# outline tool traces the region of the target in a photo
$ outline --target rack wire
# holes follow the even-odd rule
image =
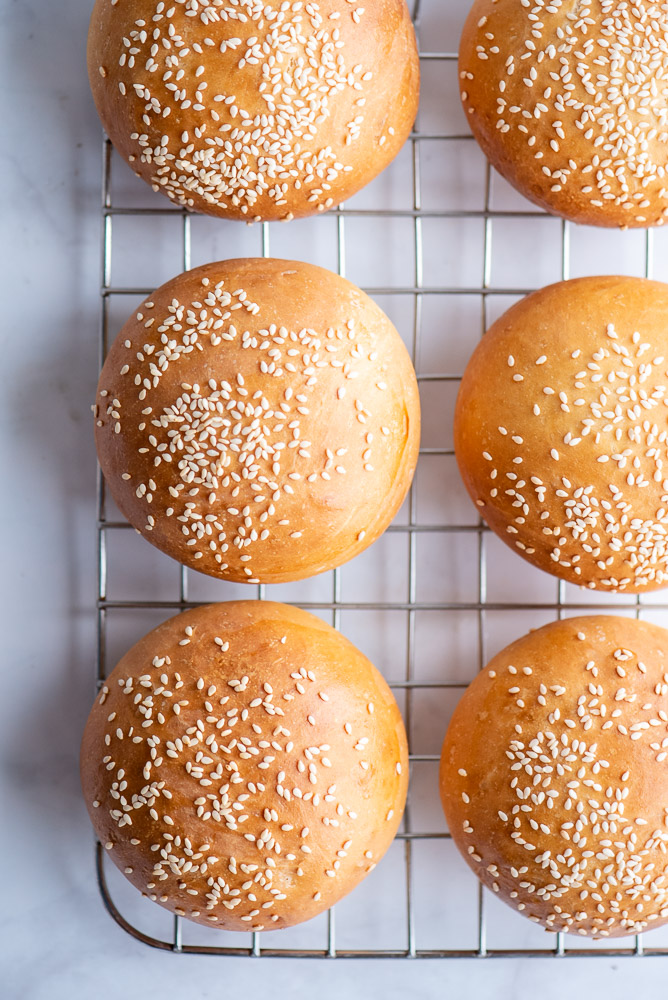
[[[469,524],[456,516],[435,524],[421,514],[418,498],[420,467],[405,510],[385,534],[403,538],[407,544],[404,599],[346,599],[341,568],[328,573],[329,596],[294,600],[299,606],[329,617],[336,629],[347,612],[367,612],[400,617],[405,627],[403,676],[387,678],[402,705],[409,738],[412,784],[416,767],[427,764],[433,771],[432,798],[438,799],[434,776],[439,754],[415,752],[413,743],[423,727],[421,695],[463,691],[468,681],[448,674],[447,662],[437,680],[421,677],[417,635],[420,614],[445,615],[450,623],[474,619],[472,669],[481,669],[490,655],[490,618],[496,614],[521,612],[544,619],[605,610],[637,616],[668,614],[668,602],[583,594],[561,582],[549,581],[553,596],[545,596],[545,575],[534,599],[489,596],[488,585],[491,535],[474,511]],[[539,942],[532,927],[520,917],[516,937],[496,945],[490,935],[490,908],[498,904],[468,871],[445,869],[445,884],[474,900],[471,940],[463,945],[457,937],[423,945],[420,939],[420,904],[416,887],[416,851],[424,844],[450,841],[447,829],[419,829],[414,820],[414,792],[409,795],[405,816],[396,840],[402,859],[401,946],[375,940],[372,947],[341,946],[336,916],[342,904],[327,912],[321,946],[295,945],[285,931],[239,935],[205,929],[199,938],[188,942],[188,923],[170,915],[169,933],[148,931],[124,914],[103,847],[96,844],[96,867],[99,886],[106,909],[124,930],[147,945],[172,952],[262,957],[433,958],[659,955],[668,953],[656,931],[645,945],[642,935],[624,940],[619,947],[589,945],[560,934],[543,933]],[[412,208],[359,208],[342,205],[328,214],[335,219],[336,265],[340,275],[347,275],[347,234],[351,220],[405,219],[411,224],[413,260],[407,282],[364,287],[370,295],[383,298],[408,297],[411,303],[410,329],[404,330],[416,366],[421,390],[457,385],[462,371],[421,370],[420,361],[425,303],[429,297],[475,297],[480,301],[481,335],[490,323],[490,304],[499,296],[506,304],[534,288],[509,286],[493,282],[495,227],[507,220],[521,220],[526,227],[551,217],[528,206],[503,208],[492,203],[493,171],[486,164],[482,204],[477,208],[426,209],[423,196],[422,159],[429,143],[472,143],[469,131],[421,130],[417,124],[409,139]],[[147,612],[165,618],[181,610],[210,602],[193,595],[192,580],[200,575],[174,563],[179,585],[174,598],[109,596],[109,561],[118,539],[132,528],[113,511],[98,469],[97,533],[98,563],[96,688],[100,688],[107,673],[109,621],[126,612]],[[113,148],[106,136],[103,142],[100,365],[104,362],[112,330],[111,303],[149,295],[154,288],[115,284],[112,265],[114,219],[140,218],[147,231],[160,216],[180,220],[181,269],[191,268],[194,214],[165,204],[133,207],[116,203],[112,182]],[[429,220],[476,220],[483,228],[478,282],[425,282],[425,223]],[[448,536],[466,538],[473,542],[477,572],[476,590],[464,599],[425,595],[421,582],[420,540]],[[559,239],[559,275],[563,280],[571,276],[572,226],[561,220]],[[422,68],[452,66],[456,58],[456,37],[448,51],[420,51]],[[420,448],[420,461],[453,459],[445,426],[439,443]],[[651,276],[654,269],[654,234],[649,230],[644,233],[642,274]],[[259,253],[269,257],[276,224],[259,223]],[[419,39],[422,16],[443,0],[414,0],[413,15]],[[267,597],[265,585],[244,586],[244,596]],[[512,554],[512,573],[533,572]],[[372,922],[382,902],[369,902]],[[447,0],[465,12],[468,0]],[[432,899],[429,909],[431,923],[439,901]],[[511,912],[503,909],[501,922],[511,921]],[[222,585],[218,600],[229,596]],[[396,883],[397,865],[389,876]],[[440,721],[442,737],[447,719]]]

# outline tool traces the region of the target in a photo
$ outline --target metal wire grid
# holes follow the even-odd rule
[[[421,611],[473,612],[477,615],[478,665],[482,669],[487,659],[485,617],[489,611],[548,611],[561,618],[568,611],[589,612],[607,610],[640,613],[640,597],[613,605],[587,597],[586,603],[568,603],[563,581],[555,581],[556,600],[521,603],[487,601],[487,528],[479,519],[477,524],[425,524],[418,521],[416,488],[409,493],[407,524],[393,523],[387,532],[408,535],[408,559],[407,602],[342,601],[340,569],[333,570],[331,601],[299,602],[298,606],[315,611],[330,611],[335,628],[339,628],[343,610],[391,611],[407,615],[406,665],[404,679],[389,685],[404,695],[406,731],[412,733],[413,694],[420,689],[465,689],[465,683],[416,680],[416,614]],[[490,207],[491,169],[487,164],[483,210],[423,210],[420,164],[423,143],[472,141],[471,133],[457,134],[417,131],[411,134],[413,205],[409,210],[348,209],[343,205],[329,213],[336,218],[336,253],[338,273],[346,273],[346,219],[358,217],[412,218],[414,262],[413,284],[364,288],[371,295],[412,295],[412,357],[418,359],[424,297],[435,295],[480,296],[483,334],[488,325],[488,303],[490,296],[521,296],[534,290],[492,286],[493,225],[496,219],[545,219],[541,211],[499,211]],[[106,874],[106,854],[99,842],[96,846],[97,879],[104,903],[114,920],[132,936],[153,947],[172,952],[264,957],[433,958],[659,955],[668,953],[668,947],[646,947],[638,934],[633,947],[584,948],[567,946],[564,934],[544,935],[555,944],[541,948],[491,948],[487,946],[486,889],[477,888],[477,948],[418,948],[416,936],[413,847],[417,840],[450,840],[448,832],[412,832],[410,793],[402,831],[397,834],[405,858],[405,948],[337,949],[335,908],[328,911],[326,947],[320,949],[280,947],[280,932],[271,933],[269,946],[258,931],[248,935],[250,942],[247,948],[184,943],[182,919],[175,915],[171,937],[157,938],[137,928],[121,914],[112,896]],[[474,533],[477,540],[478,580],[477,600],[464,602],[417,600],[417,535],[432,532]],[[425,284],[423,280],[423,220],[427,218],[482,219],[484,229],[480,284],[470,287]],[[101,318],[99,359],[101,368],[108,349],[111,298],[150,295],[152,288],[114,286],[112,282],[112,234],[114,217],[139,216],[148,224],[152,217],[167,215],[181,218],[182,270],[191,267],[191,213],[172,207],[130,208],[113,205],[111,180],[112,146],[105,136],[103,145]],[[96,683],[98,691],[106,675],[106,645],[108,612],[125,609],[146,609],[172,613],[208,602],[189,599],[189,571],[180,565],[177,601],[112,599],[107,596],[109,534],[133,529],[126,522],[109,519],[106,514],[105,484],[98,468],[97,519],[98,566]],[[570,277],[570,223],[561,221],[561,278]],[[461,373],[418,373],[418,383],[458,383]],[[436,51],[420,53],[421,62],[453,63],[457,58],[456,52]],[[644,274],[650,278],[653,268],[653,231],[645,231]],[[261,223],[261,254],[270,256],[271,225]],[[420,455],[453,456],[453,448],[424,447]],[[438,761],[438,755],[410,753],[410,764]],[[423,0],[415,0],[413,17],[417,29]],[[265,598],[264,584],[254,587],[258,599]],[[652,609],[668,611],[668,603],[652,603]]]

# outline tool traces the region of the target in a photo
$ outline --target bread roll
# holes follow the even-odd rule
[[[278,603],[247,601],[201,607],[176,616],[148,634],[123,657],[102,688],[88,719],[81,748],[81,772],[84,795],[96,833],[112,860],[138,889],[171,911],[195,921],[228,930],[267,930],[290,926],[320,913],[356,886],[375,865],[390,845],[404,809],[408,777],[406,736],[397,704],[380,673],[349,641],[313,615]]]
[[[415,37],[405,0],[210,0],[96,0],[88,38],[88,69],[94,100],[108,136],[138,175],[179,205],[209,214],[234,218],[274,220],[311,215],[330,208],[357,192],[391,162],[409,134],[418,109],[419,67]]]
[[[389,320],[365,294],[342,278],[312,265],[289,261],[253,259],[210,264],[183,274],[161,287],[124,326],[109,353],[100,378],[96,408],[96,439],[100,463],[110,490],[125,516],[148,540],[178,560],[205,573],[237,581],[272,583],[303,578],[337,566],[361,552],[386,529],[407,493],[417,461],[420,421],[417,382],[407,351]]]
[[[517,641],[498,654],[468,688],[454,712],[443,747],[440,776],[442,802],[453,839],[474,873],[501,899],[547,929],[604,938],[634,933],[665,923],[668,918],[668,768],[668,631],[633,619],[600,616],[564,620],[546,626]]]
[[[668,581],[668,479],[666,406],[668,401],[668,285],[629,277],[594,277],[554,284],[518,302],[491,327],[474,353],[462,380],[455,416],[455,449],[462,477],[483,518],[504,541],[533,564],[571,582],[599,590],[637,593],[665,586]]]
[[[668,214],[668,184],[666,174],[668,75],[668,7],[656,0],[475,0],[462,33],[459,62],[461,97],[473,133],[495,168],[527,198],[549,211],[574,221],[597,226],[638,227],[663,224]]]

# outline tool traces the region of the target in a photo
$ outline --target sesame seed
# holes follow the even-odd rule
[[[121,420],[137,421],[141,433],[134,464],[120,475],[131,486],[133,499],[149,507],[140,529],[159,547],[177,548],[182,561],[212,575],[256,581],[261,576],[262,562],[278,543],[289,541],[296,553],[313,546],[303,525],[289,515],[303,509],[306,489],[312,495],[311,483],[350,474],[348,462],[374,476],[375,435],[371,403],[358,397],[354,405],[364,424],[351,434],[344,449],[333,424],[324,443],[327,457],[323,462],[321,446],[308,441],[308,405],[317,390],[322,369],[327,367],[336,379],[377,372],[379,354],[364,347],[365,335],[351,319],[340,337],[332,329],[322,333],[310,329],[290,330],[258,319],[252,328],[245,323],[261,309],[245,289],[228,280],[201,275],[188,297],[156,295],[149,314],[146,302],[140,310],[144,341],[128,363],[122,386],[100,390],[97,412],[119,431]],[[210,374],[200,382],[177,382],[172,397],[158,397],[161,380],[186,358],[199,353]],[[228,351],[248,354],[243,363],[259,373],[259,386],[250,397],[246,376],[238,369],[230,380],[213,377],[223,341]],[[351,547],[364,541],[367,535],[352,520],[347,527]],[[123,335],[119,343],[132,344],[137,338]],[[307,382],[302,388],[292,387],[302,377]],[[104,469],[109,480],[113,470]]]
[[[659,2],[633,4],[623,0],[601,0],[596,4],[567,5],[560,0],[522,0],[513,9],[511,21],[499,23],[499,12],[492,3],[484,25],[479,21],[460,51],[461,96],[475,132],[478,127],[478,101],[490,100],[496,92],[496,141],[500,162],[511,160],[506,143],[514,144],[513,162],[519,163],[518,186],[530,186],[538,200],[555,211],[582,222],[605,222],[623,227],[664,223],[668,198],[662,149],[668,139],[661,85],[668,60],[665,43],[665,12]],[[481,60],[486,65],[484,78],[477,69]],[[518,158],[517,149],[524,146],[525,155]]]
[[[243,0],[243,13],[237,0],[221,8],[221,1],[201,0],[199,7],[182,1],[155,15],[150,30],[138,20],[129,31],[118,54],[118,70],[129,82],[118,82],[128,120],[142,119],[140,130],[131,133],[132,161],[153,187],[183,207],[217,207],[253,221],[260,213],[279,218],[292,218],[287,202],[295,196],[314,212],[332,207],[360,157],[349,155],[362,137],[375,140],[376,122],[364,113],[366,98],[374,89],[373,71],[353,59],[351,28],[325,17],[316,3],[286,2],[278,7]],[[260,82],[257,107],[241,95],[218,93],[209,74],[217,71],[215,56],[229,66],[230,81],[252,68]],[[345,120],[339,148],[331,145],[331,119]],[[174,136],[165,133],[164,120],[177,113],[183,125]],[[349,12],[352,30],[363,23],[364,7],[359,5]],[[380,145],[389,140],[394,152],[398,147],[394,125],[387,125]],[[246,25],[251,33],[238,38],[234,31],[237,23]],[[402,65],[412,58],[411,47],[407,37]],[[215,40],[207,33],[215,22],[218,34]],[[375,44],[366,59],[373,62]]]

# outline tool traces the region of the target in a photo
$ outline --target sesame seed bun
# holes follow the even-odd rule
[[[557,621],[523,637],[499,653],[470,685],[454,712],[443,746],[440,774],[441,795],[449,829],[457,846],[479,879],[505,902],[548,930],[611,938],[657,926],[668,920],[668,770],[665,763],[668,743],[668,632],[657,626],[627,618],[598,616]]]
[[[86,725],[81,750],[81,773],[84,796],[97,835],[116,865],[137,888],[167,909],[203,924],[229,930],[268,930],[289,926],[317,915],[355,887],[376,864],[392,841],[405,805],[408,776],[407,741],[398,706],[380,672],[347,640],[324,622],[301,610],[276,603],[251,601],[212,605],[180,614],[149,633],[122,658],[102,688]]]
[[[580,223],[623,228],[663,224],[668,214],[668,185],[665,168],[668,137],[668,10],[665,3],[649,0],[475,0],[465,25],[460,45],[459,60],[461,98],[474,135],[496,169],[527,198],[551,212]]]
[[[275,220],[316,214],[350,197],[390,164],[409,134],[418,109],[419,67],[415,37],[405,0],[286,0],[97,0],[92,14],[88,42],[88,72],[95,103],[107,134],[137,175],[178,204],[205,213],[233,218]]]
[[[181,562],[210,575],[243,582],[280,582],[303,578],[337,566],[361,552],[385,530],[404,499],[413,477],[419,446],[420,418],[418,388],[411,361],[398,333],[378,306],[351,283],[321,268],[293,261],[246,259],[209,264],[179,276],[158,289],[123,327],[110,351],[100,377],[96,407],[96,441],[100,463],[112,495],[130,522],[153,544]]]
[[[633,277],[594,277],[555,284],[533,294],[513,306],[490,328],[473,354],[462,380],[455,413],[455,451],[464,482],[482,517],[507,544],[533,564],[566,580],[592,589],[638,593],[668,584],[668,418],[668,285]]]

